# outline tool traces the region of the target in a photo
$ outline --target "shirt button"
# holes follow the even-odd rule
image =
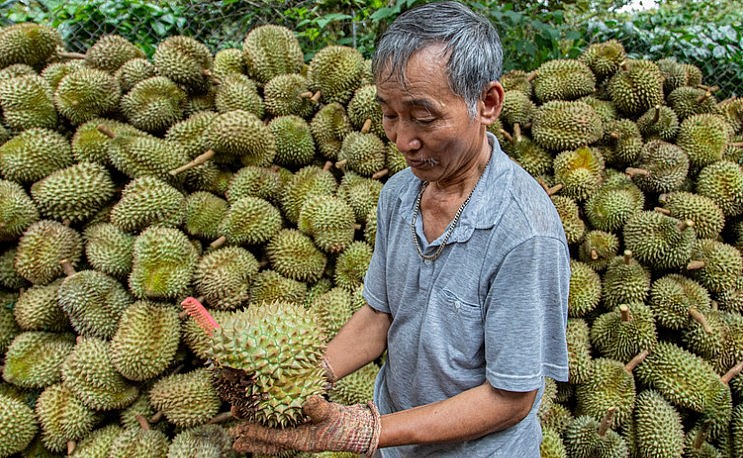
[[[454,302],[455,308],[459,309],[461,306],[461,302],[457,300],[457,301]]]

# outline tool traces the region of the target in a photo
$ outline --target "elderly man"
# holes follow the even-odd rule
[[[334,450],[384,456],[539,457],[541,430],[536,413],[546,377],[566,382],[568,369],[565,333],[570,272],[568,247],[559,217],[547,195],[533,178],[505,155],[487,127],[497,120],[504,99],[499,81],[503,56],[499,38],[491,23],[457,2],[427,4],[402,14],[381,37],[372,63],[386,136],[401,151],[410,167],[388,179],[378,203],[378,227],[373,257],[364,282],[367,305],[357,312],[329,344],[324,358],[331,379],[341,378],[388,352],[377,379],[373,405],[340,406],[315,396],[303,406],[311,421],[294,429],[276,430],[250,424],[239,426],[235,449],[263,453]]]

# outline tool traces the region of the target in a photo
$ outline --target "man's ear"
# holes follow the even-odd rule
[[[493,81],[488,84],[483,93],[479,106],[480,106],[480,118],[482,123],[489,126],[495,122],[500,114],[502,108],[504,96],[504,90],[501,84],[497,81]]]

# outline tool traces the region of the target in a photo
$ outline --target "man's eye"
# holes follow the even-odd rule
[[[416,123],[424,125],[429,124],[435,121],[435,118],[417,118],[413,120],[416,122]]]
[[[390,120],[395,119],[397,117],[396,115],[388,114],[383,114],[383,119]]]

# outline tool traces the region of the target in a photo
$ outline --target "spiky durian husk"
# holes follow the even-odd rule
[[[334,287],[328,291],[315,297],[310,303],[310,307],[317,315],[322,326],[326,331],[328,340],[332,339],[340,329],[351,317],[354,311],[351,302],[351,293],[344,288]]]
[[[144,135],[144,133],[130,125],[119,121],[103,118],[95,118],[77,127],[71,141],[72,152],[73,156],[76,161],[92,162],[106,166],[110,166],[111,162],[108,151],[109,145],[111,139],[97,129],[101,125],[110,130],[116,135],[125,134],[140,134]]]
[[[706,113],[717,113],[718,100],[704,89],[696,87],[686,86],[680,86],[670,92],[666,99],[669,107],[675,112],[680,122],[691,116]]]
[[[362,223],[366,222],[368,216],[371,211],[376,209],[376,205],[383,185],[381,181],[363,177],[352,172],[346,172],[341,179],[336,195],[347,203],[353,211],[357,222]]]
[[[183,228],[190,236],[208,240],[216,239],[219,235],[219,225],[224,218],[229,208],[229,206],[226,200],[214,194],[204,191],[198,191],[187,195],[184,204],[184,219]]]
[[[375,133],[364,133],[355,131],[346,135],[343,140],[338,156],[339,161],[346,161],[345,167],[367,177],[371,176],[383,169],[385,164],[386,156],[386,148],[384,143]]]
[[[120,279],[125,278],[131,270],[134,240],[135,236],[125,232],[112,223],[97,223],[87,227],[83,233],[83,237],[85,244],[85,253],[88,263],[96,270]]]
[[[91,458],[100,457],[107,457],[114,441],[124,430],[121,426],[112,423],[94,430],[76,445],[70,457],[81,458],[87,457]]]
[[[219,226],[218,231],[230,244],[261,244],[273,237],[281,228],[283,223],[279,210],[265,200],[257,197],[245,196],[233,202]]]
[[[50,220],[40,220],[30,225],[18,242],[14,265],[17,272],[33,284],[48,284],[63,273],[63,268],[60,262],[66,259],[74,268],[80,260],[82,255],[82,238],[77,231],[61,223]]]
[[[626,56],[625,50],[623,46],[619,41],[612,39],[604,42],[591,44],[584,50],[578,58],[578,60],[586,64],[599,79],[604,79],[613,75],[620,67]]]
[[[38,424],[35,416],[33,410],[21,401],[5,395],[0,394],[0,456],[11,456],[24,450],[30,443],[38,431]]]
[[[265,109],[263,100],[259,94],[258,89],[254,81],[244,74],[229,74],[220,78],[220,82],[216,90],[214,102],[218,112],[223,113],[235,110],[244,110],[253,114],[259,118],[264,118]]]
[[[116,332],[111,341],[111,360],[115,368],[125,377],[130,380],[139,381],[150,379],[162,373],[173,361],[180,339],[180,321],[178,317],[178,310],[173,306],[146,301],[137,301],[127,308],[122,315]]]
[[[125,62],[137,58],[144,58],[145,54],[143,51],[123,37],[119,35],[110,34],[101,36],[86,52],[85,60],[93,67],[112,73],[116,72]]]
[[[129,181],[122,191],[120,200],[111,209],[110,222],[123,231],[128,232],[137,232],[152,225],[169,226],[179,226],[184,215],[185,197],[179,190],[156,177],[145,176]]]
[[[276,139],[276,155],[274,161],[277,165],[295,168],[306,166],[313,161],[315,153],[315,144],[310,129],[309,124],[301,117],[295,115],[276,116],[269,122],[268,126]]]
[[[694,229],[698,238],[702,239],[711,238],[716,238],[721,232],[725,223],[725,217],[722,211],[712,199],[698,194],[682,191],[670,192],[659,196],[659,202],[662,203],[664,208],[669,211],[671,216],[683,220],[690,220],[694,222]]]
[[[564,434],[564,439],[569,458],[590,458],[594,457],[611,458],[624,458],[629,456],[629,449],[624,439],[619,434],[612,430],[608,430],[604,436],[598,435],[599,422],[592,417],[588,416],[577,416],[567,428]]]
[[[338,185],[335,178],[329,170],[325,170],[313,165],[300,168],[285,185],[283,193],[281,197],[281,206],[284,216],[291,222],[296,224],[302,206],[306,200],[313,196],[320,195],[331,195],[335,193]]]
[[[188,158],[195,158],[208,150],[209,146],[208,138],[205,134],[206,130],[212,122],[217,117],[217,113],[209,111],[199,111],[192,114],[185,119],[174,124],[166,131],[164,138],[169,141],[177,143],[182,148],[186,150]]]
[[[694,244],[690,260],[703,263],[700,268],[692,268],[689,273],[690,277],[696,280],[712,293],[719,293],[734,287],[737,281],[743,274],[743,258],[740,251],[733,246],[713,239],[698,239]]]
[[[355,216],[353,210],[345,201],[338,197],[320,195],[312,197],[305,202],[300,211],[298,219],[298,229],[307,235],[311,236],[316,246],[327,253],[337,253],[342,251],[354,240],[355,230]]]
[[[259,264],[254,255],[242,247],[225,247],[206,253],[199,261],[194,271],[193,280],[194,289],[212,307],[225,310],[234,309],[248,302],[249,298],[249,286],[259,269]]]
[[[534,95],[539,102],[544,103],[555,100],[574,100],[594,92],[596,87],[596,78],[588,66],[579,60],[569,59],[555,59],[543,63],[536,71],[536,76],[533,81]]]
[[[592,346],[603,356],[626,363],[643,350],[651,351],[658,342],[654,317],[651,309],[641,302],[622,304],[627,308],[629,316],[628,321],[624,321],[619,307],[610,312],[601,315],[596,318],[591,327],[590,334]]]
[[[83,59],[79,60],[74,60],[63,62],[53,62],[44,67],[40,74],[47,82],[54,93],[60,82],[67,75],[80,69],[89,67]]]
[[[13,308],[13,314],[16,321],[22,330],[27,331],[39,331],[62,332],[68,330],[70,322],[64,312],[60,307],[57,301],[57,293],[61,282],[61,278],[47,285],[39,285],[33,286],[27,289],[20,294]]]
[[[135,296],[141,299],[147,298],[154,299],[172,299],[188,295],[192,274],[198,258],[198,253],[185,234],[178,229],[155,226],[149,226],[134,240],[132,270],[129,276],[129,288]]]
[[[679,274],[668,274],[655,280],[651,286],[649,303],[658,324],[671,329],[683,329],[690,319],[689,310],[693,309],[703,314],[710,309],[710,297],[708,291],[697,282]]]
[[[261,84],[265,84],[273,78],[282,74],[292,74],[299,73],[304,63],[304,55],[299,43],[292,31],[282,26],[268,24],[256,27],[250,31],[243,42],[243,57],[249,74]]]
[[[283,74],[275,76],[265,84],[263,93],[266,111],[273,116],[295,115],[308,119],[316,109],[317,105],[312,99],[312,94],[309,90],[309,83],[305,77],[300,74],[293,73],[291,74]]]
[[[152,387],[149,392],[150,401],[153,407],[162,413],[173,425],[186,428],[205,424],[217,414],[221,405],[221,401],[212,384],[213,372],[208,368],[199,368],[187,373],[170,375],[160,378]]]
[[[137,456],[142,457],[166,457],[169,446],[169,440],[167,435],[161,431],[152,429],[144,429],[138,426],[136,426],[125,430],[112,442],[108,457],[111,458],[125,458]]]
[[[234,110],[219,114],[209,125],[205,132],[212,149],[216,152],[215,161],[226,163],[233,163],[237,160],[242,160],[244,165],[251,165],[266,166],[271,164],[276,154],[276,146],[275,137],[268,127],[254,114],[244,110]]]
[[[568,353],[569,375],[569,383],[574,384],[584,383],[592,376],[593,368],[591,360],[590,330],[586,321],[581,318],[569,318],[567,324],[566,333]]]
[[[275,271],[287,277],[298,281],[313,282],[321,278],[327,263],[327,258],[323,252],[319,250],[310,237],[295,229],[282,229],[269,240],[266,246],[266,254],[270,264]]]
[[[639,393],[636,397],[632,423],[636,456],[644,458],[650,458],[664,456],[681,456],[684,446],[684,430],[680,415],[676,409],[664,399],[660,393],[654,390],[647,390]]]
[[[62,38],[57,30],[47,25],[30,23],[26,22],[7,26],[0,30],[0,68],[20,63],[34,67],[42,65],[56,53],[57,46],[62,46]]]
[[[570,283],[570,289],[568,301],[568,312],[570,317],[582,317],[596,308],[600,300],[601,294],[601,279],[598,273],[585,263],[575,260],[571,260],[570,265],[571,274]]]
[[[17,240],[31,224],[39,220],[39,213],[34,203],[21,185],[13,181],[5,180],[0,180],[0,240],[7,241]]]
[[[180,431],[173,439],[169,447],[167,458],[189,458],[196,456],[203,458],[234,458],[237,454],[232,448],[233,439],[224,427],[217,425],[204,425]]]
[[[709,198],[714,201],[723,212],[726,217],[737,216],[743,214],[743,168],[738,164],[725,160],[721,160],[707,166],[702,169],[697,177],[696,186],[696,192],[701,195]]]
[[[665,141],[672,142],[675,138],[678,132],[679,125],[679,121],[677,116],[673,110],[666,106],[655,106],[647,111],[637,119],[637,126],[645,140],[651,140],[657,138]]]
[[[364,241],[356,240],[349,245],[346,249],[337,256],[334,274],[334,280],[336,285],[352,291],[357,287],[362,284],[372,256],[372,247]]]
[[[723,154],[734,133],[732,128],[721,115],[713,114],[697,114],[686,118],[681,122],[676,140],[676,145],[686,152],[692,167],[704,167],[722,159]]]
[[[659,68],[654,62],[647,60],[628,60],[610,79],[607,86],[610,97],[620,111],[630,117],[638,117],[654,106],[662,104],[664,98],[663,87],[663,78]]]
[[[532,135],[534,140],[544,148],[554,151],[561,151],[578,148],[583,145],[590,145],[602,137],[603,131],[601,118],[593,108],[584,102],[574,101],[552,101],[544,104],[536,110],[532,127]]]
[[[609,261],[615,257],[619,248],[619,240],[615,233],[597,230],[591,230],[586,233],[582,242],[578,248],[578,260],[586,264],[596,271],[601,272],[605,270]]]
[[[0,108],[2,106],[4,122],[9,128],[20,131],[31,128],[55,128],[58,122],[57,112],[54,105],[52,89],[44,78],[34,73],[4,80],[0,80]]]
[[[101,414],[87,407],[67,388],[61,384],[56,384],[48,387],[40,394],[35,406],[35,411],[41,427],[41,440],[45,447],[54,452],[60,452],[66,449],[68,441],[77,441],[88,435],[100,420]]]
[[[106,71],[89,68],[83,68],[65,76],[59,83],[54,95],[54,102],[58,113],[75,125],[79,125],[97,117],[104,116],[116,110],[120,101],[121,91],[115,78]]]
[[[365,404],[373,400],[373,391],[376,378],[380,368],[373,362],[367,364],[358,370],[342,378],[335,383],[330,393],[330,399],[334,402],[342,403],[346,405],[361,404]]]
[[[321,94],[321,100],[326,103],[338,102],[343,104],[347,104],[357,89],[362,85],[365,68],[364,59],[358,50],[347,46],[331,45],[323,48],[317,52],[309,63],[307,74],[312,90],[319,90]]]
[[[9,308],[7,303],[8,299],[5,297],[2,301],[3,306],[0,306],[0,354],[5,354],[9,346],[16,336],[22,332],[13,315],[13,311]]]
[[[238,73],[245,74],[247,73],[246,63],[243,57],[243,50],[236,48],[224,48],[217,51],[214,56],[213,63],[213,71],[216,77],[219,78],[226,75]]]
[[[386,138],[382,124],[382,111],[376,99],[377,94],[375,85],[365,85],[358,88],[349,102],[347,106],[347,113],[352,124],[356,130],[361,132],[367,122],[372,122],[367,131],[373,133],[381,138]]]
[[[315,114],[310,123],[311,130],[320,154],[324,157],[331,160],[337,159],[339,153],[345,136],[352,131],[352,125],[345,108],[341,103],[330,103],[325,105]]]
[[[212,69],[213,59],[211,51],[203,44],[193,38],[180,35],[176,35],[167,38],[158,44],[153,57],[153,62],[159,74],[187,87],[192,92],[202,92],[206,90],[209,80],[207,72]]]
[[[229,185],[225,193],[225,197],[231,204],[243,197],[254,197],[277,203],[278,197],[281,195],[282,183],[279,170],[275,168],[271,168],[251,166],[246,166],[238,170],[230,181]]]
[[[630,217],[624,227],[623,234],[625,247],[632,251],[633,255],[642,263],[654,268],[663,269],[669,269],[685,267],[690,260],[694,241],[696,237],[692,226],[681,221],[654,211],[644,211]]]
[[[307,287],[306,283],[286,277],[273,270],[267,269],[258,273],[251,284],[250,290],[251,302],[262,302],[283,301],[297,303],[304,303],[307,295]]]
[[[559,195],[552,195],[551,199],[560,217],[567,240],[569,244],[576,244],[582,240],[586,229],[585,223],[580,216],[580,208],[573,198]]]
[[[74,335],[67,333],[54,333],[38,331],[27,331],[17,335],[10,344],[5,355],[5,365],[3,371],[3,379],[23,388],[43,388],[61,381],[61,365],[74,346]]]
[[[39,180],[55,171],[73,165],[73,158],[70,147],[70,143],[60,134],[53,130],[41,128],[31,128],[21,132],[0,146],[0,171],[5,179],[23,183],[28,183]]]
[[[122,113],[131,125],[148,132],[156,133],[165,131],[174,124],[182,119],[184,115],[184,108],[187,97],[186,92],[169,79],[161,76],[155,76],[136,83],[121,99],[120,108]]]
[[[613,308],[623,303],[644,302],[648,295],[651,283],[651,276],[649,270],[631,257],[631,252],[626,251],[624,255],[616,257],[610,261],[604,274],[602,288],[602,298],[606,306]]]
[[[131,178],[151,177],[172,182],[178,181],[178,177],[173,177],[169,172],[189,162],[186,152],[180,148],[178,144],[166,141],[148,134],[138,134],[134,132],[118,132],[109,143],[109,159],[114,168]]]
[[[621,183],[610,183],[608,179],[601,187],[586,200],[583,206],[586,218],[592,227],[601,231],[614,232],[622,228],[630,217],[640,212],[644,208],[645,196],[641,190],[631,182]]]
[[[540,456],[543,458],[567,458],[567,452],[560,434],[552,428],[547,427],[542,429],[542,441],[540,445]]]
[[[247,311],[235,313],[216,330],[212,339],[211,356],[217,367],[225,367],[245,373],[250,381],[244,386],[244,401],[243,412],[248,418],[268,426],[293,426],[305,420],[300,407],[310,395],[324,393],[326,381],[320,365],[324,348],[325,335],[314,314],[299,304],[284,302],[253,304]]]

